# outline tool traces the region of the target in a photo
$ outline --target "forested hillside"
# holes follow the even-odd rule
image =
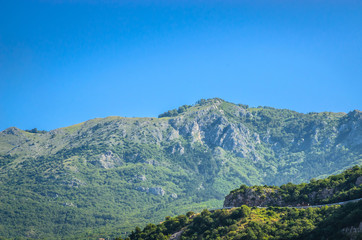
[[[362,167],[356,166],[347,170],[340,174],[331,176],[327,178],[318,180],[312,179],[310,183],[294,184],[290,183],[279,186],[251,186],[241,185],[240,188],[233,190],[230,194],[226,196],[224,203],[224,207],[232,207],[244,205],[253,206],[303,206],[316,205],[330,203],[335,203],[362,198]]]
[[[341,206],[302,209],[273,207],[265,208],[248,207],[244,205],[238,208],[218,210],[211,212],[207,210],[203,210],[199,215],[189,211],[186,215],[180,215],[176,217],[167,217],[163,223],[157,225],[149,224],[142,230],[140,228],[136,228],[127,239],[134,240],[165,240],[170,239],[191,240],[212,239],[255,240],[269,239],[300,240],[318,240],[322,239],[339,240],[362,239],[362,201]]]
[[[150,240],[175,239],[186,240],[193,239],[197,240],[206,239],[260,240],[264,239],[306,240],[319,239],[341,240],[345,239],[352,240],[362,239],[362,200],[342,205],[315,207],[295,208],[303,199],[296,197],[298,192],[305,194],[321,193],[327,189],[334,189],[334,194],[319,200],[327,204],[332,203],[337,199],[346,200],[361,198],[362,190],[362,167],[356,166],[340,174],[306,184],[295,185],[289,184],[273,188],[274,192],[268,192],[271,188],[266,186],[256,186],[250,187],[242,186],[226,197],[225,203],[230,203],[230,199],[237,199],[237,206],[224,205],[235,208],[220,209],[212,211],[205,209],[201,213],[187,212],[187,214],[174,217],[166,217],[164,222],[157,225],[149,224],[142,230],[138,227],[133,231],[127,239],[134,240]],[[256,205],[269,205],[269,207],[256,207]],[[278,207],[281,205],[289,205],[293,207]],[[315,202],[316,199],[309,199]],[[280,204],[279,200],[284,202]]]
[[[0,132],[0,220],[0,236],[6,237],[41,238],[73,238],[91,236],[115,236],[148,222],[156,223],[168,215],[177,215],[191,210],[195,211],[222,206],[224,196],[241,185],[279,185],[289,183],[299,183],[341,172],[345,169],[362,163],[362,113],[357,110],[347,113],[299,113],[291,110],[262,107],[253,108],[246,105],[230,103],[220,99],[199,100],[193,106],[184,106],[161,114],[159,118],[134,118],[112,117],[90,120],[76,125],[47,132],[35,130],[24,131],[13,127]]]

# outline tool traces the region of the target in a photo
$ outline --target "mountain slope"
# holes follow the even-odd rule
[[[235,207],[243,205],[264,207],[269,206],[277,206],[281,207],[286,206],[303,206],[316,205],[330,203],[335,203],[358,199],[362,199],[362,167],[356,166],[347,170],[340,174],[331,176],[327,178],[318,180],[312,179],[309,184],[303,183],[298,185],[290,183],[283,185],[279,187],[275,186],[252,186],[250,187],[243,185],[239,188],[232,191],[225,198],[224,203],[224,207]]]
[[[329,207],[301,209],[291,208],[280,208],[276,207],[262,208],[244,206],[228,210],[224,209],[211,212],[207,210],[203,210],[199,215],[189,211],[186,215],[180,215],[172,218],[166,217],[165,221],[158,225],[148,224],[143,230],[136,228],[127,239],[134,240],[162,240],[173,239],[188,240],[217,239],[250,240],[267,239],[274,240],[278,239],[289,240],[318,240],[322,239],[339,240],[357,240],[362,238],[362,201],[354,203],[350,203],[346,205]]]
[[[157,225],[149,224],[142,230],[137,227],[127,239],[134,240],[187,239],[238,239],[242,240],[257,239],[306,239],[362,239],[362,200],[357,201],[343,205],[339,205],[315,207],[296,208],[302,199],[296,197],[296,189],[304,194],[313,193],[317,190],[322,193],[329,189],[335,189],[334,193],[329,196],[324,196],[324,199],[314,198],[306,199],[312,202],[316,200],[324,201],[327,205],[342,196],[347,199],[362,198],[362,168],[356,166],[338,175],[334,175],[328,178],[306,184],[294,185],[288,184],[277,188],[257,186],[249,187],[244,186],[231,192],[225,199],[225,206],[234,208],[220,209],[212,211],[204,210],[199,214],[189,212],[185,215],[180,215],[172,218],[167,216],[165,221]],[[254,207],[258,205],[264,206],[269,205],[269,207]],[[234,205],[230,205],[230,200],[234,200]],[[289,205],[294,207],[280,207]],[[271,192],[266,190],[275,190]]]
[[[303,114],[289,110],[266,107],[252,108],[227,102],[220,99],[201,100],[192,106],[184,106],[163,115],[159,118],[132,118],[112,117],[91,120],[76,125],[47,132],[28,132],[13,127],[0,132],[0,217],[7,220],[0,224],[0,236],[11,237],[17,236],[55,238],[78,236],[100,236],[111,231],[115,235],[146,222],[157,222],[165,216],[179,214],[188,210],[200,210],[204,208],[221,206],[223,197],[231,190],[243,184],[249,185],[260,184],[279,185],[289,182],[298,183],[340,172],[348,167],[362,163],[362,113],[356,110],[347,114],[341,113],[317,113]]]

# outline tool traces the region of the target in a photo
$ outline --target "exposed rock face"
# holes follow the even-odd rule
[[[180,231],[179,231],[175,233],[170,236],[169,240],[179,240],[180,239],[183,232],[183,230],[182,230]]]
[[[325,189],[323,189],[317,192],[315,192],[315,191],[309,194],[308,197],[310,201],[321,200],[331,197],[335,193],[335,189],[331,189],[327,188]]]
[[[165,194],[165,192],[162,187],[155,187],[153,188],[149,188],[149,193],[156,195],[159,195],[164,196]]]
[[[120,158],[115,154],[111,151],[107,151],[107,152],[101,155],[99,161],[101,163],[102,167],[107,169],[122,165],[122,162]]]
[[[73,126],[53,130],[47,133],[35,134],[26,132],[13,127],[0,132],[0,155],[18,156],[18,162],[29,157],[39,157],[48,158],[58,153],[62,156],[76,156],[69,161],[80,158],[86,161],[91,159],[95,166],[107,169],[117,168],[122,165],[147,164],[155,167],[164,166],[173,170],[179,167],[184,168],[186,172],[196,170],[197,173],[213,173],[203,177],[211,179],[196,180],[203,183],[197,190],[209,189],[214,184],[224,184],[232,181],[224,181],[231,174],[240,181],[233,182],[230,186],[218,187],[218,189],[228,189],[219,196],[241,184],[262,184],[279,185],[290,181],[296,183],[309,180],[311,175],[316,177],[332,173],[348,166],[362,162],[359,157],[362,152],[362,112],[357,110],[347,113],[323,113],[303,114],[288,110],[267,108],[251,108],[226,102],[220,99],[208,99],[201,104],[196,104],[178,116],[163,118],[135,118],[109,117],[102,119],[93,119]],[[308,196],[313,199],[319,199],[333,192],[323,192]],[[192,155],[195,148],[203,149],[198,156]],[[349,160],[344,163],[346,154],[351,152]],[[203,158],[194,165],[193,159]],[[321,163],[328,164],[330,168],[323,168]],[[253,174],[258,176],[252,179]],[[147,149],[144,154],[142,149]],[[151,149],[157,149],[154,153]],[[187,162],[185,158],[192,160]]]
[[[179,136],[179,132],[174,129],[171,129],[171,131],[168,136],[167,139],[167,140],[171,141],[179,138],[180,134]]]
[[[72,178],[74,179],[67,181],[63,181],[62,184],[66,185],[73,188],[77,188],[81,186],[87,185],[86,183],[76,178]]]
[[[192,112],[184,116],[180,116],[170,120],[169,122],[174,129],[182,136],[186,138],[191,138],[193,143],[198,142],[206,144],[209,148],[221,147],[226,150],[234,152],[241,156],[245,155],[253,149],[256,143],[260,142],[259,138],[251,134],[247,127],[241,123],[236,123],[231,121],[225,116],[223,111],[220,106],[223,101],[215,99],[210,105],[202,110],[196,112]],[[234,105],[234,114],[237,116],[241,116],[245,115],[245,109]],[[171,132],[172,136],[177,135],[173,132]]]
[[[144,187],[139,186],[135,188],[137,191],[144,192],[149,192],[149,188],[146,188]]]
[[[305,205],[305,203],[299,202],[286,202],[279,193],[278,189],[268,188],[264,188],[260,189],[256,188],[248,188],[243,191],[239,191],[231,193],[225,197],[224,203],[224,207],[240,207],[241,205],[254,206],[259,206],[263,207],[268,206],[280,206],[280,207],[292,205],[294,206]],[[311,192],[308,196],[308,201],[312,203],[315,201],[326,199],[330,197],[335,193],[335,189],[329,189],[325,188],[327,189],[322,189],[318,191]]]
[[[355,185],[358,186],[362,184],[362,176],[361,176],[357,178]]]
[[[15,127],[11,127],[6,129],[3,131],[4,134],[13,135],[19,136],[23,134],[22,133],[21,130]]]
[[[75,205],[71,202],[65,202],[64,201],[63,206],[71,207],[75,207]]]
[[[152,187],[150,188],[146,187],[142,187],[140,186],[135,188],[137,189],[135,190],[148,193],[155,195],[159,195],[164,196],[165,194],[165,192],[163,188],[161,187]]]
[[[74,197],[74,203],[79,206],[78,202],[90,193],[80,188],[98,186],[94,190],[94,196],[98,196],[96,204],[87,204],[89,212],[98,211],[93,207],[108,203],[102,196],[114,196],[125,210],[131,203],[142,218],[146,216],[142,211],[145,205],[156,207],[160,198],[166,194],[170,201],[165,202],[167,209],[180,209],[180,204],[167,205],[171,202],[193,203],[210,204],[209,200],[219,200],[229,192],[242,184],[253,185],[279,185],[289,182],[298,183],[307,181],[313,177],[321,177],[361,163],[362,145],[361,112],[355,111],[348,114],[342,113],[322,113],[304,114],[285,109],[275,109],[266,107],[250,108],[244,105],[238,105],[218,99],[209,99],[196,104],[171,117],[149,118],[135,118],[111,117],[94,119],[68,127],[56,129],[45,133],[33,133],[14,128],[10,128],[0,132],[0,180],[3,185],[14,186],[14,195],[23,197],[22,189],[27,189],[26,195],[35,197],[48,190],[56,182],[61,190],[68,193],[67,197]],[[281,199],[266,190],[260,193],[250,190],[249,196],[240,195],[226,198],[225,206],[231,206],[244,204],[255,205],[282,205]],[[331,194],[331,190],[310,194],[310,198],[320,199]],[[158,197],[151,197],[147,203],[139,199],[144,193],[153,194]],[[56,201],[65,201],[62,195]],[[127,196],[127,202],[119,197]],[[11,202],[5,195],[4,201]],[[4,212],[0,205],[0,215]],[[360,185],[361,179],[355,182]]]
[[[340,141],[344,144],[344,145],[356,147],[362,145],[362,112],[357,110],[351,111],[353,112],[348,113],[344,123],[343,122],[339,128]]]
[[[97,147],[100,142],[111,150],[125,140],[132,143],[162,146],[167,145],[169,151],[174,154],[185,155],[186,147],[185,142],[193,144],[200,143],[213,151],[218,148],[232,153],[236,156],[250,160],[254,163],[264,162],[263,165],[270,164],[265,162],[271,157],[281,159],[281,161],[304,162],[310,163],[299,166],[290,166],[301,172],[303,166],[313,165],[314,159],[319,158],[319,152],[330,154],[322,157],[336,163],[344,152],[353,148],[356,156],[362,153],[362,111],[355,110],[347,114],[339,113],[330,113],[330,115],[322,113],[305,114],[293,113],[292,117],[285,116],[283,110],[273,109],[271,115],[259,114],[265,110],[250,110],[245,106],[232,104],[216,98],[207,100],[174,117],[166,118],[133,118],[111,117],[100,119],[94,119],[66,128],[55,129],[47,133],[37,134],[30,134],[13,127],[0,132],[0,154],[14,154],[36,156],[49,156],[65,149],[81,148],[85,146]],[[148,162],[152,165],[158,165],[158,159],[143,158],[138,155],[128,159],[113,153],[106,152],[96,158],[102,168],[113,168],[136,159],[137,162]],[[313,119],[309,123],[296,129],[292,122],[298,118],[303,121]],[[267,125],[274,121],[273,116],[278,116],[281,124]],[[306,177],[301,174],[297,182],[305,181]],[[277,177],[272,184],[277,185],[281,184]],[[336,170],[349,165],[335,166]],[[259,151],[259,149],[268,149],[269,153]],[[333,174],[332,170],[321,174]],[[166,144],[170,142],[175,142],[171,147]],[[293,177],[288,181],[295,181]],[[262,120],[262,126],[258,125]],[[287,114],[293,112],[288,110]],[[317,147],[317,151],[312,150]]]
[[[257,192],[257,190],[252,188],[250,188],[241,193],[232,193],[226,196],[224,202],[224,207],[238,207],[242,205],[253,206],[259,206],[263,207],[268,206],[285,206],[286,204],[278,194],[278,191],[274,189],[270,188],[264,188],[261,192]]]
[[[159,162],[153,159],[149,159],[144,162],[145,163],[149,165],[157,166],[160,165]]]
[[[147,179],[145,175],[136,176],[138,177],[136,178],[142,181],[146,181]]]
[[[185,150],[183,146],[178,142],[177,144],[172,147],[171,152],[173,154],[177,153],[181,155],[183,155],[185,152]]]
[[[359,226],[355,227],[354,226],[343,228],[342,231],[345,235],[349,237],[350,240],[356,240],[360,239],[359,237],[361,236],[362,230],[362,221],[361,223],[360,221]]]

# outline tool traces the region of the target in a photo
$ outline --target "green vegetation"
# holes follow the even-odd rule
[[[23,130],[30,133],[44,133],[48,132],[44,130],[39,130],[36,128],[34,128],[30,130]]]
[[[362,196],[362,167],[356,166],[352,168],[347,170],[340,174],[331,176],[327,178],[318,180],[312,178],[309,184],[303,183],[298,185],[290,183],[281,185],[280,187],[276,186],[253,186],[249,187],[243,184],[237,189],[231,191],[231,194],[236,195],[246,192],[248,189],[252,189],[259,193],[263,193],[265,189],[273,189],[272,198],[276,198],[281,197],[284,205],[309,204],[314,205],[318,204],[333,203],[361,198]],[[357,186],[357,181],[361,181]]]
[[[100,163],[89,157],[107,150],[93,146],[85,146],[85,147],[61,151],[51,157],[26,158],[1,176],[0,202],[2,219],[0,231],[3,237],[27,237],[54,239],[60,239],[65,237],[78,239],[88,237],[108,236],[115,237],[137,225],[143,224],[145,220],[155,222],[169,214],[178,214],[190,208],[198,211],[209,206],[217,207],[221,201],[212,200],[215,196],[203,191],[192,190],[188,193],[183,193],[182,189],[191,188],[187,185],[192,184],[190,174],[182,171],[172,171],[166,167],[140,163],[129,157],[129,164],[110,169],[101,168]],[[122,149],[111,149],[115,152],[121,152],[125,155],[130,156],[135,152],[142,156],[157,157],[157,150],[146,146],[125,144]],[[166,195],[155,195],[137,190],[138,187],[160,187],[167,189]],[[15,160],[7,155],[1,162],[5,164]],[[143,181],[138,177],[142,175],[147,176],[147,180]],[[177,193],[177,198],[172,197],[171,193]]]
[[[350,239],[348,234],[353,234],[354,239],[362,237],[362,231],[357,231],[347,232],[351,228],[359,228],[359,225],[362,220],[362,200],[357,202],[344,205],[325,206],[318,208],[304,208],[281,207],[271,206],[262,208],[250,207],[243,205],[239,207],[230,209],[219,209],[211,212],[205,208],[199,215],[192,212],[174,217],[166,217],[165,221],[157,225],[149,224],[142,230],[138,227],[129,235],[129,240],[147,240],[168,239],[172,236],[178,235],[180,240],[219,239],[238,239],[242,240],[273,239]],[[344,195],[343,201],[360,198],[362,191],[362,183],[357,182],[362,178],[362,168],[356,166],[347,170],[341,174],[335,175],[322,180],[313,180],[308,184],[304,184],[294,185],[289,183],[280,187],[272,187],[273,193],[281,195],[286,202],[295,204],[302,199],[298,198],[299,193],[307,195],[325,189],[334,188],[335,194],[318,202],[330,203]],[[252,189],[261,194],[267,189],[272,188],[265,186],[257,186],[249,187],[243,184],[240,188],[231,192],[233,195],[251,193],[248,190]]]
[[[288,239],[293,240],[302,239],[306,240],[319,239],[341,240],[346,239],[350,239],[343,229],[354,227],[358,228],[360,221],[362,221],[362,201],[341,206],[302,209],[273,207],[265,208],[250,208],[244,205],[239,208],[235,208],[230,210],[218,210],[211,212],[205,209],[199,214],[189,216],[181,215],[172,218],[166,217],[165,221],[158,225],[148,224],[143,230],[136,228],[129,237],[130,240],[151,240],[168,239],[173,234],[179,232],[181,240],[219,239],[250,240]],[[362,233],[354,233],[355,239],[361,239]]]
[[[184,105],[182,106],[177,109],[170,110],[166,112],[159,115],[158,118],[169,117],[173,117],[177,116],[182,113],[188,111],[186,110],[190,108],[193,106],[188,105]]]
[[[356,127],[361,125],[361,112],[355,111],[347,114],[339,113],[323,113],[303,114],[288,110],[267,107],[253,108],[246,105],[237,105],[218,99],[202,99],[192,106],[182,106],[175,112],[156,118],[128,118],[118,117],[98,118],[68,127],[45,132],[41,131],[25,131],[15,128],[10,128],[0,132],[0,220],[0,237],[25,239],[34,238],[59,239],[76,238],[115,237],[147,223],[159,223],[166,215],[173,216],[189,211],[200,211],[205,208],[220,208],[225,195],[242,184],[250,185],[279,185],[291,182],[295,184],[335,174],[362,163],[361,131]]]

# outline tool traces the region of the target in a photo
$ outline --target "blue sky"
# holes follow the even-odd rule
[[[268,106],[291,109],[301,112],[319,112],[323,111],[346,112],[356,109],[362,110],[362,3],[357,1],[152,1],[20,1],[0,1],[0,130],[13,126],[25,129],[37,128],[49,130],[74,124],[98,117],[114,116],[139,117],[154,117],[163,112],[185,104],[193,104],[197,99],[219,97],[231,102],[247,104],[251,106]]]

